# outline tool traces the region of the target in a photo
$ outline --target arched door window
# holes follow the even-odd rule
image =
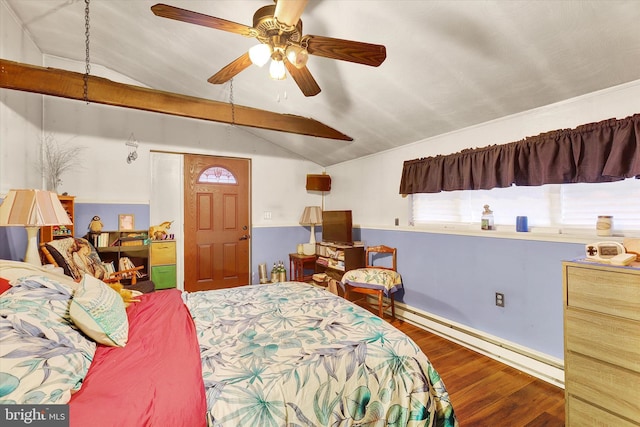
[[[231,171],[222,167],[214,166],[207,169],[199,176],[198,181],[200,183],[225,184],[237,184],[236,178]]]

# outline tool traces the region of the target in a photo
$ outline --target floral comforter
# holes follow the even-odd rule
[[[256,285],[230,289],[182,294],[194,319],[201,350],[202,367],[207,398],[209,424],[215,426],[458,426],[445,386],[427,358],[410,338],[370,312],[324,290],[303,283],[285,282],[271,285]]]
[[[0,296],[0,404],[62,404],[68,402],[72,392],[79,389],[92,361],[96,348],[96,344],[84,336],[76,327],[70,317],[69,308],[73,290],[57,281],[38,276],[24,277],[9,290]]]

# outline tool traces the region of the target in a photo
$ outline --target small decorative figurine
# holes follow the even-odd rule
[[[153,240],[166,240],[168,235],[167,231],[170,227],[173,221],[166,221],[158,225],[149,227],[149,237]]]
[[[90,235],[91,234],[99,234],[101,233],[103,228],[103,224],[99,216],[94,216],[91,221],[88,227]]]

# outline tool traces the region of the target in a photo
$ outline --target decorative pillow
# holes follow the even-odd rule
[[[369,268],[362,268],[349,271],[343,275],[342,283],[347,283],[354,286],[377,289],[382,289],[387,296],[402,287],[402,280],[401,275],[397,272],[392,270],[380,268],[371,267]]]
[[[100,280],[86,274],[74,296],[70,308],[70,316],[79,329],[97,342],[109,346],[116,346],[123,347],[127,343],[129,326],[124,304],[120,294]]]
[[[8,280],[1,277],[0,278],[0,295],[12,287],[9,281]]]
[[[55,260],[58,265],[64,269],[65,274],[72,277],[79,281],[85,273],[100,279],[107,277],[108,273],[95,249],[88,240],[81,238],[70,238],[57,239],[46,243],[45,246]]]

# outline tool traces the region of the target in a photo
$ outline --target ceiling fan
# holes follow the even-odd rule
[[[157,16],[204,26],[230,32],[257,39],[261,42],[224,67],[207,80],[212,84],[221,84],[228,81],[252,64],[262,66],[271,59],[270,74],[273,79],[282,79],[286,77],[285,68],[292,77],[305,96],[316,96],[321,90],[316,81],[306,66],[308,55],[313,55],[378,67],[386,58],[386,46],[314,35],[302,35],[302,22],[300,18],[308,0],[274,0],[275,4],[262,7],[255,12],[253,18],[253,27],[164,4],[157,4],[151,7],[152,12]]]

